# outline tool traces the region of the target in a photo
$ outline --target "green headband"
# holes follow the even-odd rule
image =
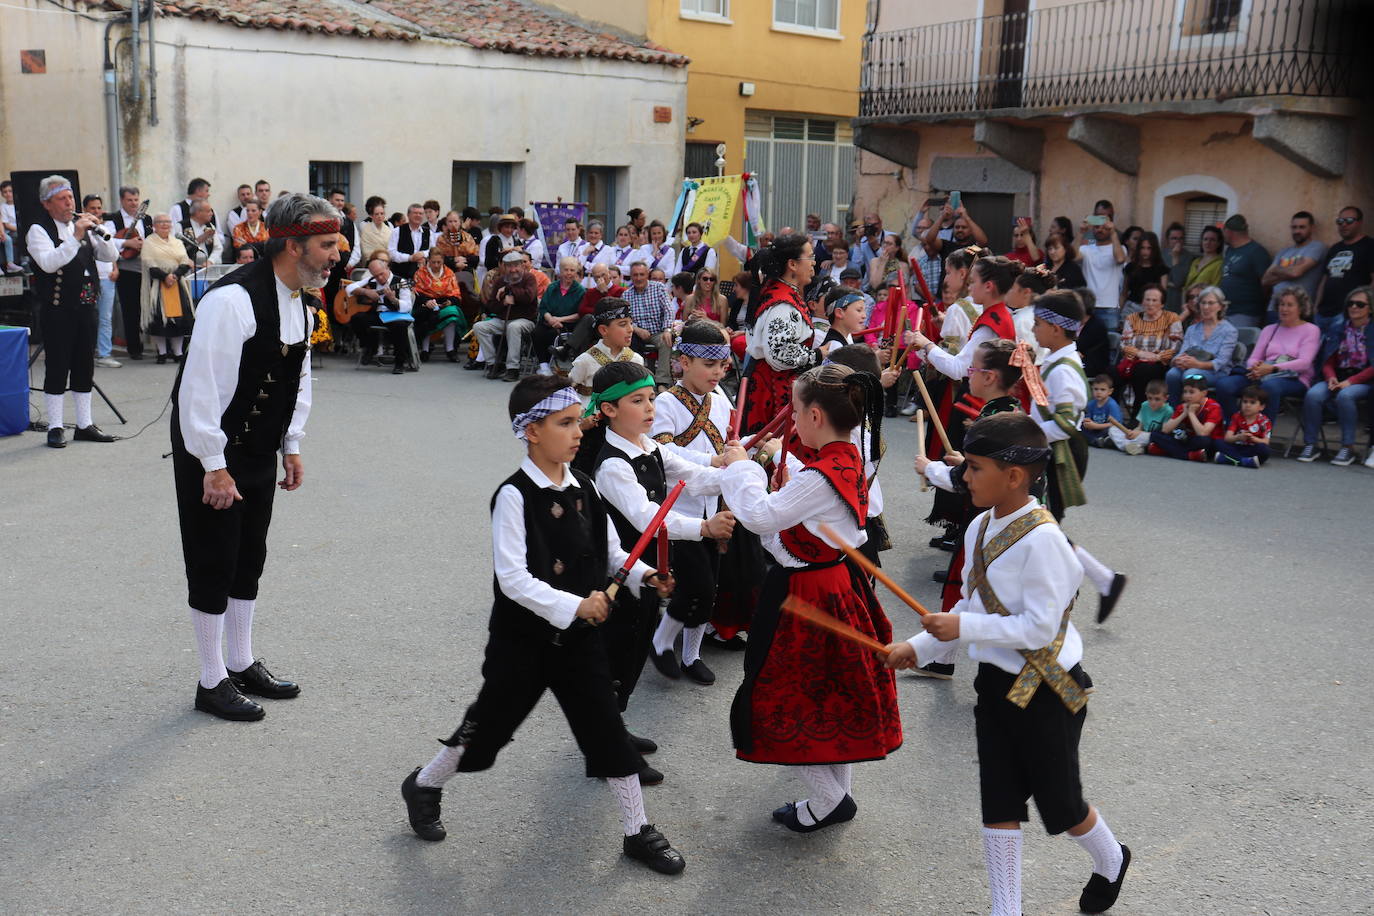
[[[594,393],[591,397],[585,410],[583,416],[588,418],[598,411],[601,404],[614,402],[627,395],[642,388],[652,388],[655,384],[653,376],[646,376],[633,381],[621,381],[602,392]]]

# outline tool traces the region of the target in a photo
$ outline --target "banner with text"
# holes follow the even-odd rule
[[[692,179],[697,185],[685,222],[702,224],[704,243],[713,246],[721,242],[730,232],[741,192],[742,175]]]
[[[531,202],[540,230],[539,234],[547,249],[550,265],[556,267],[555,261],[557,248],[564,240],[564,223],[569,219],[575,219],[584,224],[588,210],[588,203],[570,203],[558,201],[556,202]]]

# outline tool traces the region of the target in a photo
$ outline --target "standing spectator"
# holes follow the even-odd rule
[[[539,300],[536,283],[523,253],[509,250],[502,258],[500,269],[489,271],[484,281],[482,299],[487,312],[493,316],[476,324],[473,329],[480,346],[479,356],[484,356],[487,363],[487,378],[513,382],[518,380],[520,356],[526,336],[532,333]],[[498,359],[498,338],[505,337],[506,360],[504,377]]]
[[[1321,333],[1317,326],[1309,322],[1311,303],[1301,286],[1291,283],[1279,298],[1277,323],[1268,325],[1261,333],[1254,349],[1247,361],[1245,375],[1231,374],[1220,379],[1217,388],[1218,399],[1227,415],[1235,412],[1238,392],[1250,386],[1258,386],[1266,396],[1265,412],[1271,420],[1277,419],[1282,398],[1303,396],[1312,383],[1316,370],[1316,359],[1320,351]]]
[[[1057,287],[1063,289],[1079,289],[1087,285],[1082,269],[1078,261],[1079,256],[1075,249],[1072,234],[1064,235],[1056,233],[1048,238],[1045,244],[1045,266],[1058,277]]]
[[[1203,378],[1209,392],[1218,379],[1229,374],[1237,342],[1237,328],[1225,319],[1227,305],[1224,295],[1219,287],[1212,286],[1203,288],[1198,297],[1199,320],[1187,327],[1166,378],[1172,403],[1178,404],[1185,376],[1197,376]]]
[[[584,273],[590,277],[593,273],[593,267],[599,263],[605,263],[601,256],[606,248],[604,241],[604,228],[602,223],[594,220],[588,223],[586,244],[582,248],[578,255],[583,267]],[[698,226],[698,236],[701,234]]]
[[[640,252],[643,258],[650,266],[651,270],[662,270],[665,276],[671,276],[677,273],[677,259],[674,251],[667,237],[667,232],[662,222],[654,220],[647,227],[649,242]]]
[[[426,225],[430,227],[431,237],[437,238],[441,230],[440,217],[442,209],[437,200],[430,199],[425,201],[422,205],[424,213],[424,220]]]
[[[581,265],[576,257],[568,256],[560,259],[557,283],[551,283],[542,296],[538,307],[537,318],[533,334],[534,351],[541,375],[551,375],[552,371],[549,364],[552,345],[559,334],[572,330],[581,317],[578,310],[585,294],[584,288],[579,281],[581,277]]]
[[[517,225],[516,239],[520,248],[529,256],[532,265],[537,269],[546,265],[547,250],[544,243],[538,236],[538,225],[534,220],[527,218],[521,218]]]
[[[1165,247],[1161,259],[1168,269],[1166,292],[1166,306],[1170,311],[1179,312],[1183,302],[1183,291],[1187,283],[1188,271],[1197,255],[1185,248],[1185,227],[1180,223],[1173,221],[1165,231]]]
[[[0,238],[3,242],[3,270],[8,273],[17,273],[22,269],[15,261],[15,246],[18,235],[17,216],[14,201],[13,183],[7,179],[0,182]]]
[[[1091,291],[1085,288],[1076,291],[1083,305],[1085,314],[1084,324],[1075,341],[1086,375],[1093,377],[1104,374],[1110,375],[1113,355],[1111,348],[1107,328],[1095,306],[1095,299]]]
[[[256,200],[251,197],[243,207],[244,214],[243,219],[234,226],[232,237],[232,246],[235,252],[244,247],[257,244],[264,244],[268,239],[267,227],[261,218],[261,210]]]
[[[632,264],[639,262],[638,253],[638,248],[635,244],[636,228],[633,224],[628,223],[617,228],[614,245],[604,250],[601,255],[601,260],[609,265],[613,265],[619,268],[623,276],[628,273]]]
[[[1350,206],[1341,210],[1336,220],[1340,242],[1330,247],[1322,265],[1322,275],[1315,298],[1317,305],[1315,322],[1325,332],[1340,320],[1340,313],[1349,296],[1350,291],[1360,286],[1374,284],[1374,241],[1363,234],[1363,214],[1361,208]]]
[[[272,200],[272,191],[270,183],[265,179],[259,179],[254,186],[254,195],[258,201],[262,212],[266,213],[269,206]]]
[[[1121,296],[1123,277],[1123,266],[1127,260],[1127,253],[1110,217],[1105,214],[1095,214],[1094,218],[1106,218],[1101,224],[1094,225],[1085,220],[1083,226],[1085,241],[1080,248],[1079,261],[1089,290],[1094,294],[1096,313],[1110,332],[1120,329]]]
[[[717,269],[717,255],[714,249],[702,242],[703,228],[700,223],[692,222],[685,227],[684,232],[686,243],[680,251],[679,270],[691,272],[695,272],[704,268]]]
[[[1138,243],[1144,232],[1142,227],[1135,225],[1130,225],[1121,234],[1122,246],[1126,249],[1128,261],[1134,257]]]
[[[953,251],[972,245],[987,246],[987,235],[968,214],[966,209],[962,206],[956,211],[947,204],[941,210],[942,222],[949,219],[952,230],[951,238],[944,238],[941,234],[942,230],[940,225],[932,224],[927,231],[924,241],[929,251],[937,252],[941,258],[947,258]]]
[[[1367,398],[1374,387],[1374,365],[1370,362],[1374,353],[1374,324],[1371,320],[1371,299],[1374,289],[1367,285],[1354,288],[1347,296],[1344,317],[1329,327],[1323,338],[1321,371],[1323,377],[1308,389],[1303,406],[1304,449],[1297,458],[1301,462],[1311,462],[1319,456],[1317,444],[1325,412],[1333,401],[1341,432],[1341,447],[1330,463],[1346,467],[1355,460],[1353,450],[1359,402]]]
[[[932,297],[939,297],[943,278],[943,259],[936,248],[927,244],[926,238],[934,222],[926,215],[922,214],[914,223],[909,265],[913,268],[911,272],[910,295],[913,300],[923,302],[924,296],[916,279],[917,268],[923,278]],[[837,277],[838,273],[832,270],[831,275]]]
[[[1290,234],[1294,244],[1279,251],[1260,280],[1265,287],[1273,287],[1268,309],[1271,324],[1275,319],[1281,294],[1293,284],[1303,289],[1309,301],[1315,301],[1322,274],[1320,267],[1326,257],[1327,245],[1313,238],[1314,218],[1309,211],[1299,211],[1290,219]]]
[[[847,255],[849,246],[844,240],[843,230],[836,223],[824,223],[821,228],[823,232],[823,240],[816,245],[817,266],[822,266],[833,259],[833,252],[839,248],[845,248]]]
[[[1237,327],[1260,327],[1263,323],[1267,305],[1262,279],[1270,264],[1270,256],[1266,249],[1249,236],[1247,219],[1242,214],[1233,214],[1224,222],[1223,231],[1227,247],[1224,257],[1223,275],[1220,286],[1228,302],[1229,321]]]
[[[471,213],[452,210],[444,218],[441,232],[436,239],[431,252],[437,251],[444,258],[444,264],[454,272],[458,281],[472,288],[472,271],[476,269],[480,248],[477,237],[468,226],[480,220],[480,213],[473,208],[467,208]]]
[[[564,221],[564,237],[557,250],[557,259],[561,266],[562,258],[572,257],[578,260],[580,270],[582,266],[581,254],[588,243],[582,237],[582,226],[578,219],[571,217]]]
[[[238,205],[227,211],[224,223],[224,232],[227,239],[232,239],[235,227],[247,218],[246,208],[247,204],[254,199],[252,186],[247,184],[241,184],[236,190],[238,201]]]
[[[435,238],[425,220],[425,214],[422,205],[414,203],[407,208],[406,222],[392,230],[388,244],[392,271],[403,280],[412,280],[421,264],[427,259],[430,248]]]
[[[1013,249],[1006,255],[1011,259],[1016,260],[1028,267],[1035,266],[1041,262],[1042,252],[1037,243],[1031,220],[1026,217],[1019,217],[1014,221],[1013,232]]]
[[[1202,229],[1200,239],[1201,254],[1190,265],[1185,281],[1185,289],[1196,285],[1209,286],[1216,286],[1220,284],[1223,268],[1222,249],[1224,241],[1221,229],[1215,226],[1207,226]]]
[[[656,383],[665,386],[672,385],[671,353],[672,349],[672,323],[674,319],[675,304],[666,284],[649,280],[649,266],[642,262],[637,262],[630,267],[630,286],[624,290],[623,297],[630,305],[635,337],[632,345],[636,351],[647,356],[648,350],[656,348],[658,356],[655,368]]]
[[[867,278],[869,263],[882,253],[884,234],[881,221],[875,214],[865,217],[861,230],[862,235],[859,241],[851,248],[850,257],[851,262],[863,271],[865,277],[864,288],[869,289]]]
[[[1046,243],[1052,238],[1057,237],[1063,240],[1068,246],[1073,243],[1075,236],[1072,223],[1068,217],[1060,215],[1053,218],[1046,236]]]
[[[813,243],[817,248],[818,258],[819,263],[819,251],[823,244],[827,234],[819,214],[812,213],[808,213],[805,218],[806,233]]]
[[[868,266],[867,289],[872,290],[893,287],[907,288],[909,279],[909,268],[905,262],[907,258],[901,247],[900,239],[895,233],[887,233],[883,238],[879,254],[870,259]]]
[[[211,186],[209,182],[202,178],[194,178],[187,184],[187,197],[182,201],[173,205],[170,211],[170,217],[174,224],[185,225],[191,217],[193,205],[198,202],[208,202]],[[211,208],[209,224],[215,225],[213,209]]]
[[[1141,308],[1143,291],[1150,285],[1158,285],[1162,288],[1169,271],[1161,255],[1158,237],[1154,232],[1141,232],[1130,260],[1123,269],[1124,293],[1125,303],[1122,312],[1122,319]]]
[[[368,218],[359,226],[359,243],[362,250],[362,259],[365,265],[376,251],[388,251],[393,228],[386,219],[386,203],[384,199],[373,197],[364,206]]]
[[[112,318],[116,294],[117,262],[96,259],[95,266],[99,281],[98,318],[94,366],[106,368],[118,368],[122,365],[112,358]],[[98,195],[88,194],[83,199],[83,211],[100,223],[104,215],[102,199]]]
[[[1122,357],[1117,367],[1118,376],[1130,385],[1134,393],[1133,403],[1137,408],[1146,402],[1146,388],[1154,381],[1164,379],[1171,361],[1183,336],[1183,328],[1179,315],[1164,309],[1163,289],[1157,284],[1148,284],[1141,294],[1142,310],[1129,315],[1123,325],[1121,340]]]

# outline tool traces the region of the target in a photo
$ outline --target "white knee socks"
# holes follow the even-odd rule
[[[63,394],[45,394],[45,411],[49,429],[60,429],[64,426],[63,409]]]
[[[167,352],[167,338],[160,336],[154,336],[153,340],[156,348],[156,352],[160,355],[165,355]]]
[[[170,338],[171,353],[176,356],[181,356],[183,352],[184,337],[178,336]]]
[[[992,903],[991,916],[1021,916],[1021,869],[1022,831],[1018,829],[1000,829],[986,827],[982,828],[985,862],[989,878]]]
[[[227,652],[227,665],[230,670],[243,671],[252,665],[255,659],[252,651],[251,630],[256,600],[229,598],[226,612]]]
[[[807,784],[810,795],[808,799],[797,803],[799,822],[807,826],[822,820],[834,811],[847,793],[835,771],[838,768],[827,765],[808,765],[799,767],[799,773]]]
[[[625,836],[634,836],[639,834],[641,828],[648,823],[645,814],[641,786],[638,774],[625,777],[608,777],[607,782],[619,802],[623,832]]]
[[[1123,859],[1123,855],[1121,846],[1099,812],[1094,827],[1084,835],[1071,837],[1089,853],[1093,860],[1094,872],[1113,882],[1118,879]]]
[[[92,392],[77,392],[72,392],[75,407],[76,423],[77,428],[83,429],[92,425],[92,416],[91,412],[92,398]]]
[[[1084,569],[1085,573],[1101,594],[1105,595],[1109,592],[1115,576],[1114,572],[1100,562],[1083,548],[1074,544],[1074,553]]]
[[[443,330],[445,349],[447,351],[451,351],[455,348],[456,326],[454,323],[449,323]]]
[[[705,629],[705,625],[683,629],[683,636],[682,663],[686,665],[690,665],[699,659],[701,646]]]
[[[190,612],[196,639],[201,671],[200,685],[211,690],[221,681],[228,677],[221,651],[221,642],[224,631],[224,615],[206,613],[191,608]]]
[[[418,774],[416,782],[420,786],[432,788],[442,788],[444,784],[456,774],[458,765],[464,751],[464,746],[450,747],[445,745],[426,767]]]
[[[661,655],[673,648],[674,642],[679,632],[683,631],[683,624],[668,615],[664,614],[653,637],[652,644],[656,653]]]

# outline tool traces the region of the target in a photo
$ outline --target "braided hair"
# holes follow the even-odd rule
[[[1030,290],[1034,295],[1041,295],[1056,287],[1059,279],[1055,273],[1040,264],[1024,268],[1016,278],[1014,284]]]
[[[797,395],[804,406],[817,406],[836,430],[849,436],[855,427],[864,426],[868,433],[866,446],[861,436],[861,457],[866,462],[879,453],[884,396],[879,378],[868,372],[856,371],[845,365],[833,363],[810,369],[799,377],[797,383]]]

